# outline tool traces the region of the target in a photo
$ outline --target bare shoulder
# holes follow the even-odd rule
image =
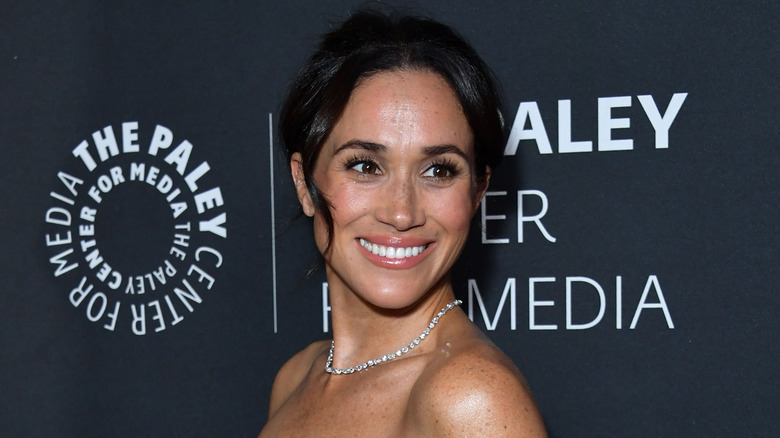
[[[414,421],[423,436],[449,437],[523,437],[534,438],[547,436],[541,416],[525,381],[517,368],[497,347],[484,338],[465,341],[448,351],[438,352],[439,357],[424,372],[415,386],[411,402],[416,412]]]
[[[289,397],[301,384],[313,365],[316,358],[330,347],[329,341],[319,341],[313,343],[290,358],[280,369],[275,377],[271,393],[269,408],[269,419]]]

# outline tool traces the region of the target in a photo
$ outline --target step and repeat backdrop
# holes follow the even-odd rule
[[[322,268],[305,278],[318,259],[308,218],[299,217],[285,161],[277,147],[276,123],[284,89],[321,35],[361,4],[296,0],[284,2],[5,2],[0,19],[0,145],[2,152],[2,294],[0,298],[0,429],[3,436],[99,437],[256,436],[266,421],[271,380],[285,360],[312,341],[330,338],[328,296]],[[470,240],[452,279],[465,311],[515,362],[528,379],[552,437],[685,437],[780,436],[778,207],[780,41],[777,4],[769,2],[484,2],[444,0],[394,4],[453,25],[478,49],[501,81],[507,130],[505,156],[475,217]]]

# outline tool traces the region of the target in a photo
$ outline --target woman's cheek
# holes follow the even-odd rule
[[[333,206],[337,206],[339,211],[336,213],[342,216],[347,216],[348,221],[356,215],[360,215],[368,211],[370,208],[372,201],[376,199],[378,195],[375,190],[350,182],[341,186],[338,195],[338,203],[334,202]]]
[[[465,227],[467,231],[471,218],[473,198],[467,193],[462,193],[462,191],[454,191],[445,196],[431,196],[430,201],[432,208],[440,222],[444,222],[449,224],[454,227],[459,228]]]

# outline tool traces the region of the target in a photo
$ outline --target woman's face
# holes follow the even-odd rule
[[[342,115],[324,144],[314,170],[314,181],[331,206],[333,233],[330,250],[324,254],[329,288],[351,291],[372,304],[384,308],[402,308],[413,304],[429,292],[448,285],[448,274],[464,245],[471,220],[487,184],[478,185],[475,175],[473,136],[458,101],[449,85],[437,74],[422,71],[396,71],[373,75],[356,87]],[[304,183],[300,167],[300,155],[295,155],[292,164],[298,194],[306,214],[314,216],[314,234],[318,246],[322,252],[328,243],[328,227],[314,208]]]

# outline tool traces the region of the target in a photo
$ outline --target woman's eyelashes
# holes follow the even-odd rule
[[[358,174],[367,176],[374,175],[381,173],[380,167],[376,161],[369,157],[354,156],[347,159],[344,164],[345,169],[356,171]]]
[[[442,157],[437,157],[425,166],[423,166],[421,177],[430,179],[439,182],[443,182],[453,179],[462,174],[462,165],[451,159]],[[361,177],[368,177],[380,175],[384,173],[381,167],[375,159],[367,156],[354,156],[344,160],[344,168],[356,173]]]
[[[432,178],[438,181],[445,181],[457,177],[461,172],[460,166],[452,160],[444,158],[440,158],[431,163],[429,167],[423,172],[423,177]]]

